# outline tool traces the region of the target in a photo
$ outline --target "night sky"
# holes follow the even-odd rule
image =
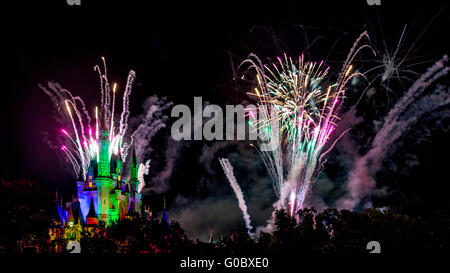
[[[137,77],[131,98],[131,116],[141,114],[143,100],[152,95],[165,96],[174,103],[192,105],[194,96],[202,96],[204,100],[220,105],[240,103],[248,99],[245,88],[233,81],[233,69],[251,53],[255,53],[264,60],[287,53],[294,57],[302,53],[314,60],[326,60],[328,64],[340,66],[357,36],[364,30],[368,30],[371,41],[383,53],[383,40],[391,47],[395,47],[404,25],[409,24],[404,51],[419,37],[412,56],[429,62],[413,66],[416,71],[422,72],[449,50],[448,34],[449,16],[448,7],[442,3],[407,1],[383,1],[380,7],[369,6],[365,1],[273,1],[269,3],[234,1],[200,3],[161,1],[165,4],[139,4],[152,1],[82,1],[81,7],[69,6],[63,0],[50,2],[40,1],[1,4],[3,13],[13,14],[12,18],[0,16],[3,49],[2,58],[1,141],[3,154],[0,166],[0,178],[7,180],[26,178],[37,180],[49,191],[61,190],[68,199],[74,187],[74,177],[43,140],[43,131],[53,135],[59,130],[54,120],[54,109],[49,99],[37,86],[50,80],[58,82],[74,94],[79,95],[91,106],[96,105],[100,98],[98,77],[92,66],[101,63],[101,56],[105,56],[108,66],[109,78],[123,88],[129,69],[136,70]],[[182,221],[195,236],[202,236],[214,228],[223,233],[244,226],[237,203],[217,161],[217,156],[228,156],[236,166],[236,175],[249,199],[249,213],[255,217],[256,224],[263,224],[270,214],[274,195],[264,178],[265,174],[257,155],[243,142],[217,148],[217,144],[204,141],[178,144],[177,151],[165,158],[169,145],[170,125],[175,119],[169,119],[167,128],[154,137],[151,170],[147,180],[150,186],[160,188],[152,181],[171,160],[174,165],[160,190],[148,192],[147,200],[157,212],[162,206],[162,195],[166,196],[173,216],[179,220],[184,217],[195,218],[207,213],[216,214],[229,210],[229,214],[222,221],[211,217],[211,223]],[[386,167],[376,176],[380,188],[386,186],[390,194],[372,199],[374,206],[388,206],[406,213],[421,214],[448,207],[448,187],[449,121],[447,117],[439,128],[427,131],[426,121],[421,121],[402,138],[403,145],[387,158],[399,168],[409,155],[414,155],[418,162],[415,167],[404,172]],[[384,115],[390,104],[381,96],[371,101],[362,102],[358,111],[366,123],[352,130],[361,152],[367,149],[362,140],[371,134],[365,128]],[[339,166],[339,149],[331,157],[325,171],[329,179],[342,182],[346,172]],[[322,197],[327,203],[342,192],[337,185]],[[259,193],[252,202],[251,193]],[[391,97],[398,98],[403,90]],[[448,77],[440,82],[448,84]],[[256,176],[260,182],[253,182]]]

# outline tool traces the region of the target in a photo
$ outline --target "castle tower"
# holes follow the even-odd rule
[[[110,142],[108,136],[108,131],[106,125],[102,121],[103,125],[98,142],[99,149],[98,162],[98,172],[96,180],[98,195],[97,211],[100,219],[106,223],[109,223],[109,219],[110,197],[109,199],[110,192],[113,187],[113,180],[111,179],[110,166],[109,150]]]
[[[100,136],[98,140],[99,151],[98,162],[98,176],[101,177],[110,177],[110,161],[109,148],[110,144],[108,131],[106,125],[104,124],[102,130],[101,128]]]
[[[97,195],[97,188],[95,180],[97,176],[98,170],[98,164],[96,158],[91,158],[89,168],[85,178],[83,184],[77,182],[78,195],[78,199],[80,206],[81,216],[80,218],[85,224],[86,220],[86,216],[88,215],[90,207],[90,199],[95,198],[93,204],[95,209],[97,209],[98,200]],[[80,190],[81,187],[81,192]]]
[[[139,183],[138,174],[139,168],[139,164],[136,155],[134,146],[133,145],[132,150],[130,164],[129,170],[130,172],[129,184],[130,188],[130,197],[133,202],[134,202],[136,211],[139,212],[141,211],[141,206],[140,208],[141,202],[141,195],[138,191]]]
[[[88,226],[96,226],[98,221],[102,221],[108,225],[127,216],[141,214],[142,210],[142,196],[139,192],[139,164],[133,144],[131,148],[129,167],[129,172],[126,178],[123,173],[124,165],[120,150],[113,150],[108,128],[102,113],[101,127],[97,141],[98,151],[95,157],[91,158],[88,171],[85,177],[80,177],[76,179],[77,201],[78,207],[72,209],[73,216],[78,212],[78,216],[81,224]],[[69,212],[64,210],[61,205],[57,201],[58,209],[58,213],[64,225],[68,222]]]
[[[131,188],[131,192],[133,193],[138,192],[138,188],[139,184],[138,175],[139,166],[138,161],[136,155],[134,145],[132,148],[132,153],[130,163],[130,176],[129,183]]]
[[[120,148],[117,154],[113,153],[111,156],[110,163],[110,170],[113,180],[120,182],[124,181],[123,180],[123,163],[120,151]]]

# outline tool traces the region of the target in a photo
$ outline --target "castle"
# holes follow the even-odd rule
[[[73,197],[71,209],[67,210],[63,208],[62,199],[59,205],[57,199],[57,208],[59,216],[63,225],[97,226],[100,220],[108,225],[126,217],[141,214],[142,197],[138,190],[139,184],[138,174],[139,166],[134,147],[132,146],[131,156],[129,166],[128,176],[124,178],[124,163],[119,149],[117,153],[111,153],[110,145],[111,144],[106,126],[103,127],[97,140],[98,149],[97,157],[90,160],[89,168],[85,178],[81,173],[76,183],[77,190],[75,199]]]

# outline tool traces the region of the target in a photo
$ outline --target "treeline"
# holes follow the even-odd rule
[[[447,252],[449,248],[450,220],[448,208],[423,218],[375,209],[367,209],[361,212],[354,212],[346,210],[327,209],[319,213],[311,208],[301,210],[294,220],[286,211],[276,211],[273,223],[273,233],[261,233],[253,239],[244,231],[209,243],[189,239],[180,225],[176,222],[166,223],[155,218],[150,220],[139,216],[122,220],[108,227],[101,225],[94,233],[81,236],[80,244],[82,254],[120,254],[143,255],[241,255],[245,254],[258,255],[279,255],[296,253],[296,255],[327,254],[368,254],[367,245],[371,240],[380,243],[382,254]],[[0,188],[0,253],[17,253],[17,242],[22,239],[40,247],[39,254],[51,254],[51,243],[49,229],[56,226],[57,216],[51,196],[40,189],[38,182],[18,181],[9,182],[1,181]]]

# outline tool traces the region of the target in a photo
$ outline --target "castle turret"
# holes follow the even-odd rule
[[[117,153],[113,153],[111,156],[110,164],[110,168],[111,176],[112,174],[114,180],[118,180],[118,181],[122,180],[123,167],[122,158],[120,152],[120,148],[119,151]]]
[[[161,219],[161,223],[166,223],[169,227],[170,225],[167,214],[166,205],[166,200],[164,196],[164,204],[163,213]]]
[[[138,192],[138,188],[139,184],[138,175],[139,166],[134,147],[132,147],[132,153],[130,163],[130,169],[129,167],[130,173],[130,177],[129,181],[130,187],[131,192],[134,193]]]
[[[110,197],[109,199],[110,192],[113,186],[113,180],[111,179],[110,166],[110,161],[109,150],[110,142],[108,136],[108,132],[107,128],[104,123],[103,129],[102,128],[98,142],[99,149],[98,164],[98,174],[96,180],[97,187],[98,193],[98,199],[97,208],[100,219],[108,224],[109,220],[108,217],[110,205]]]
[[[68,220],[68,224],[71,228],[74,224],[74,218],[72,209],[70,208],[69,213]]]
[[[110,154],[109,156],[110,150],[109,152],[110,142],[108,136],[108,131],[106,127],[103,127],[100,133],[100,136],[98,140],[99,151],[98,162],[98,177],[105,177],[109,178],[110,176]]]
[[[138,175],[139,169],[139,165],[134,146],[132,148],[130,163],[129,171],[130,173],[129,184],[128,182],[130,189],[130,199],[134,201],[136,212],[140,213],[141,209],[141,195],[138,191],[139,183]]]
[[[94,158],[90,160],[90,163],[86,179],[85,180],[85,190],[91,190],[95,188],[95,180],[97,176],[98,172],[98,163],[96,159]]]

